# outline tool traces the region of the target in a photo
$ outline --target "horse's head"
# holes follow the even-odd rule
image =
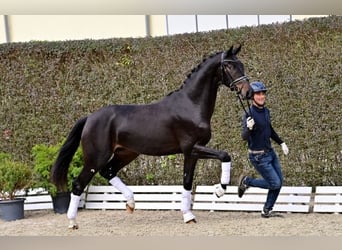
[[[241,45],[235,49],[231,46],[229,50],[221,54],[221,64],[222,80],[223,84],[230,88],[233,92],[234,90],[244,99],[248,99],[252,98],[253,92],[252,88],[250,86],[249,81],[247,77],[244,72],[244,66],[242,62],[238,59],[236,55],[238,54],[241,49]]]

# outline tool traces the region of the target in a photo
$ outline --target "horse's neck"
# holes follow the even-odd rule
[[[204,62],[197,71],[192,74],[184,86],[184,90],[193,103],[195,103],[201,110],[202,114],[210,119],[213,113],[215,105],[217,94],[218,88],[218,84],[215,75],[219,65],[219,62],[215,55],[215,57],[207,59],[208,61]]]

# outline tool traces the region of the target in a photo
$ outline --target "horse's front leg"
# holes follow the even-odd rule
[[[231,162],[231,158],[229,154],[225,151],[208,148],[204,146],[199,145],[195,145],[192,152],[192,155],[199,158],[200,159],[219,159],[221,162],[221,176],[220,183],[215,185],[215,193],[217,197],[221,197],[225,194],[226,186],[229,184],[230,180]]]
[[[187,223],[196,222],[195,217],[192,213],[191,211],[192,195],[192,188],[194,173],[195,167],[197,162],[197,158],[194,158],[186,156],[184,158],[184,163],[183,184],[183,188],[181,204],[181,211],[183,214],[183,219],[185,223]]]

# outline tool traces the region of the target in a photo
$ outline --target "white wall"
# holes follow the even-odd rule
[[[146,36],[148,32],[153,36],[160,36],[202,31],[208,31],[218,29],[234,28],[244,26],[255,26],[261,24],[268,24],[276,22],[283,22],[306,18],[311,16],[269,15],[153,15],[149,16],[145,15],[7,15],[8,23],[8,32],[10,35],[10,42],[25,42],[35,40],[48,41],[90,39],[102,39],[118,37],[142,37]],[[0,43],[6,43],[6,27],[4,19],[4,14],[0,18]],[[148,29],[147,27],[148,22],[150,24]]]
[[[14,15],[8,16],[9,28],[11,41],[20,41],[22,42],[34,40],[69,40],[90,38],[93,39],[98,39],[116,37],[124,37],[129,36],[132,34],[136,37],[143,37],[146,35],[145,16],[141,15],[131,15],[133,16],[119,15]]]
[[[4,16],[2,15],[0,15],[0,43],[2,43],[6,42],[6,34],[5,25]]]

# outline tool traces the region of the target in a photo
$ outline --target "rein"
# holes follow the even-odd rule
[[[249,113],[247,111],[245,107],[239,94],[237,92],[236,95],[246,115],[246,117],[252,116],[251,115],[251,110],[250,105],[248,99],[246,99],[246,101]]]

